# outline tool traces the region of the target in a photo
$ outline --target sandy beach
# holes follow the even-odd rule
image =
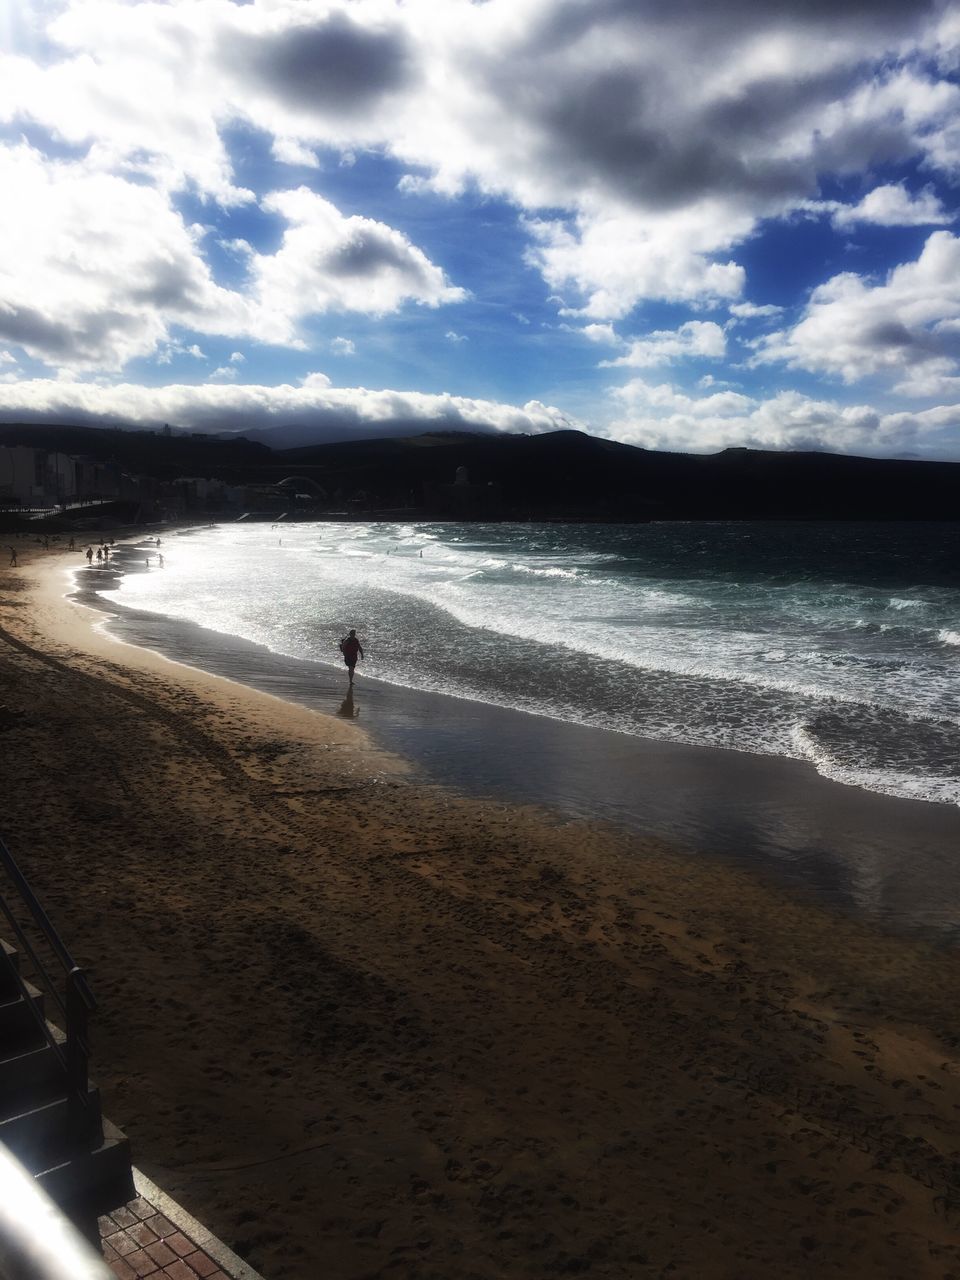
[[[356,723],[205,673],[103,634],[98,614],[63,596],[75,557],[36,550],[0,574],[0,832],[27,872],[100,998],[92,1064],[107,1114],[131,1136],[136,1164],[271,1280],[382,1277],[459,1280],[589,1273],[599,1277],[960,1277],[960,1031],[957,950],[843,915],[718,859],[691,856],[688,832],[644,835],[542,806],[492,803],[426,780],[412,762],[377,747]]]

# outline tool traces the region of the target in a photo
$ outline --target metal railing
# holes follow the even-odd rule
[[[114,1274],[8,1150],[0,1143],[0,1280],[115,1280]]]
[[[88,1018],[96,1003],[83,971],[74,961],[5,843],[0,838],[0,868],[15,891],[17,898],[63,972],[63,986],[55,981],[29,933],[15,913],[0,879],[0,911],[7,921],[17,945],[27,959],[38,986],[59,1012],[65,1038],[63,1042],[58,1039],[18,970],[11,965],[10,972],[45,1041],[57,1056],[63,1068],[68,1102],[68,1120],[71,1136],[80,1142],[89,1138],[91,1121],[99,1122],[99,1109],[91,1106],[89,1095],[88,1065],[89,1059]]]

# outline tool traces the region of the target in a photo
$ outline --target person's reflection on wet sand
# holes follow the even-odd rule
[[[347,694],[338,710],[336,714],[343,718],[353,719],[359,717],[359,707],[355,707],[353,695],[353,688],[350,684]]]

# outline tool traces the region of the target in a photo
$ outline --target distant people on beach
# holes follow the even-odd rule
[[[75,539],[72,535],[69,542],[68,550],[73,551],[75,550]]]
[[[104,550],[98,547],[96,554],[96,558],[99,565],[103,562]]]
[[[88,562],[88,565],[92,564],[93,555],[93,551],[92,546],[88,546],[85,555]]]
[[[158,536],[155,541],[155,545],[159,548],[161,544],[161,540]]]
[[[355,668],[358,659],[363,660],[364,655],[362,647],[356,635],[355,629],[351,629],[348,635],[339,641],[339,647],[349,674],[349,684],[353,684]]]
[[[164,558],[162,553],[158,553],[158,564],[161,569],[164,567]]]
[[[13,546],[9,546],[10,558],[9,563],[10,567],[18,567],[18,562],[17,551]]]
[[[145,556],[146,566],[149,570],[150,564],[150,555],[148,554]]]

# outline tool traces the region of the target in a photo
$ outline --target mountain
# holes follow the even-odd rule
[[[960,518],[960,463],[867,458],[821,453],[728,449],[710,456],[650,451],[568,430],[533,436],[444,432],[277,449],[243,438],[29,424],[0,426],[0,445],[17,443],[115,461],[130,473],[168,479],[184,476],[219,478],[233,484],[269,484],[306,479],[305,491],[327,495],[318,512],[333,507],[365,515],[408,509],[410,518],[707,519],[885,519],[954,520]]]

